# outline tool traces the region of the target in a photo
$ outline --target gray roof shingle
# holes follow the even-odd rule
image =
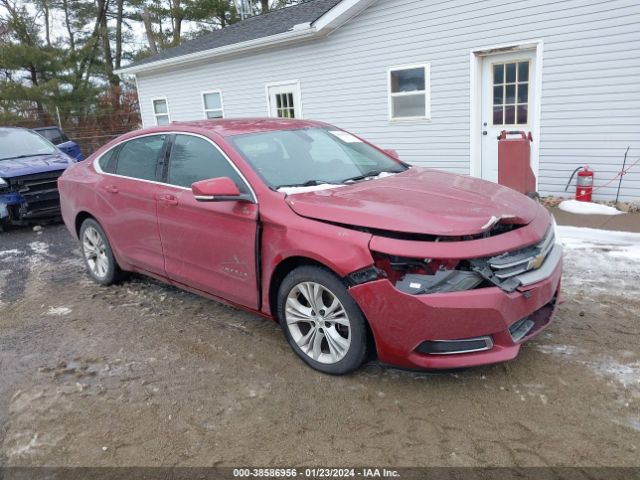
[[[266,37],[290,31],[296,25],[306,23],[313,23],[342,0],[307,0],[296,5],[272,11],[265,14],[254,16],[242,21],[204,35],[128,65],[122,68],[135,67],[185,55],[217,48],[242,42]]]

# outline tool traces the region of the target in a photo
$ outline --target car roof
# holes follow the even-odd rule
[[[257,133],[270,131],[287,130],[315,127],[325,127],[329,125],[318,121],[294,119],[268,118],[242,118],[238,119],[221,119],[173,122],[168,125],[160,127],[153,127],[147,130],[155,132],[181,130],[188,131],[193,130],[214,132],[219,135],[226,137],[251,133]]]
[[[31,129],[36,131],[40,130],[42,130],[55,129],[57,130],[61,129],[57,126],[48,126],[44,127],[34,127]]]

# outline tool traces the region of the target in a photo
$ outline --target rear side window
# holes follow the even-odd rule
[[[134,139],[127,142],[121,146],[118,154],[115,173],[123,176],[145,180],[156,181],[157,179],[156,171],[164,150],[164,143],[166,135],[152,135]]]
[[[247,188],[239,175],[222,153],[208,141],[199,137],[187,135],[176,135],[171,154],[167,182],[173,185],[190,188],[193,183],[202,180],[223,177],[227,177],[233,180],[241,192],[247,193]]]
[[[40,134],[56,145],[58,145],[69,141],[67,137],[58,129],[50,129],[37,130],[39,134]]]
[[[101,170],[106,173],[114,173],[115,168],[115,162],[110,161],[114,158],[114,152],[118,149],[117,148],[113,148],[101,156],[98,162]]]

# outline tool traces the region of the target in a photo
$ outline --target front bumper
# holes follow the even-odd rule
[[[0,193],[0,220],[9,219],[10,215],[9,207],[18,206],[25,203],[25,199],[19,194],[14,192],[7,193]]]
[[[535,336],[551,322],[559,293],[563,261],[559,258],[546,278],[508,293],[497,287],[490,287],[458,292],[411,295],[398,291],[386,278],[351,287],[350,292],[369,321],[375,339],[379,361],[404,368],[433,369],[450,369],[496,363],[516,358],[522,343]],[[492,341],[491,347],[482,351],[442,355],[419,353],[417,348],[426,340],[458,340],[490,336]],[[534,323],[524,336],[514,341],[509,328],[526,317]]]
[[[54,170],[52,171],[6,178],[7,185],[0,194],[0,220],[9,221],[17,224],[30,221],[54,217],[60,215],[59,193],[57,187],[57,180],[64,170]]]

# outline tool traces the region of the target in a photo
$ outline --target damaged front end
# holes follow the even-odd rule
[[[430,241],[372,236],[369,246],[373,257],[373,264],[346,277],[350,293],[364,313],[372,329],[380,362],[411,368],[457,368],[501,362],[515,358],[522,343],[537,335],[551,322],[559,294],[562,265],[562,252],[548,215],[540,209],[540,214],[529,224],[500,234],[467,240],[438,238]]]
[[[549,276],[561,260],[562,253],[561,246],[556,242],[555,223],[553,219],[543,238],[538,243],[524,248],[520,248],[495,255],[488,255],[472,258],[420,258],[403,256],[373,251],[374,266],[351,274],[348,278],[349,284],[359,284],[379,278],[386,278],[401,292],[412,295],[467,291],[485,287],[496,286],[508,293],[535,283]],[[456,242],[463,249],[463,241]]]
[[[57,180],[64,170],[55,170],[53,171],[0,179],[0,222],[8,224],[23,224],[35,220],[55,217],[60,214],[59,193],[57,187]]]
[[[555,231],[555,222],[552,218],[552,224],[547,231],[544,237],[538,244],[518,250],[505,253],[488,258],[474,259],[470,261],[473,271],[478,273],[486,280],[507,292],[512,292],[522,286],[527,286],[535,283],[549,276],[561,260],[562,254],[562,248],[557,242]]]

